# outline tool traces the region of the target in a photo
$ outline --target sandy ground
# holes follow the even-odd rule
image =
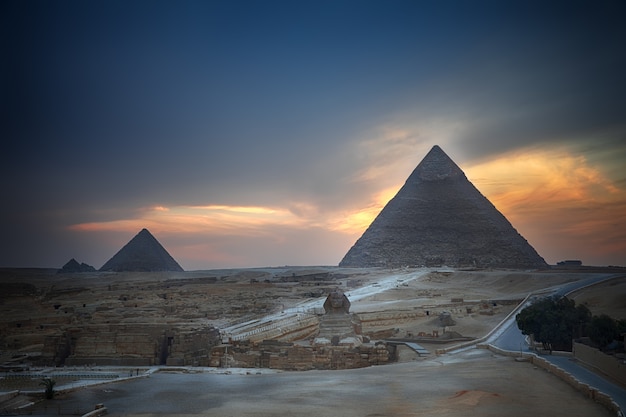
[[[451,311],[452,318],[456,324],[447,328],[465,336],[477,338],[484,336],[499,323],[531,292],[540,291],[593,276],[593,273],[499,271],[443,271],[423,273],[418,271],[400,272],[395,275],[391,285],[382,277],[373,277],[364,279],[364,285],[379,284],[388,288],[384,291],[353,300],[350,291],[346,292],[352,303],[351,311],[357,313],[372,311],[389,311],[410,310],[417,306],[421,307],[429,305]],[[577,303],[585,303],[595,315],[605,313],[615,318],[626,318],[626,276],[604,284],[588,288],[575,294]],[[416,334],[420,332],[430,333],[434,330],[442,332],[436,317],[419,317],[409,322],[402,322],[395,325],[401,332],[400,336],[409,333]],[[467,303],[485,303],[493,306],[489,314],[466,314],[463,307],[454,306],[451,299],[462,299]],[[382,330],[386,326],[381,326],[370,330]]]
[[[554,376],[526,362],[516,362],[511,358],[494,355],[487,350],[476,349],[457,355],[447,355],[425,361],[341,371],[284,372],[256,374],[237,374],[235,369],[231,375],[208,373],[156,373],[148,378],[93,387],[71,393],[64,398],[42,403],[33,411],[33,415],[55,414],[59,411],[89,411],[95,404],[102,403],[108,408],[110,416],[256,416],[297,416],[301,417],[334,416],[354,417],[429,416],[447,417],[460,416],[549,416],[556,417],[584,416],[588,417],[613,415],[603,407],[593,402]],[[62,404],[62,409],[57,409],[55,404]]]
[[[569,298],[573,299],[578,304],[583,303],[591,310],[594,315],[606,314],[615,319],[626,319],[626,278],[622,276],[623,277],[615,279],[572,293]]]
[[[156,373],[148,378],[96,386],[72,392],[57,399],[38,404],[31,415],[75,415],[92,410],[95,404],[104,403],[112,416],[200,415],[209,416],[323,416],[335,415],[349,417],[418,416],[580,416],[609,416],[609,412],[554,376],[528,363],[521,363],[483,350],[476,349],[455,355],[445,355],[383,366],[343,371],[265,372],[259,375],[255,369],[227,375],[212,372],[194,373]],[[362,280],[362,286],[385,286],[385,292],[364,290],[352,300],[351,312],[358,312],[413,309],[417,306],[450,304],[452,298],[477,301],[498,301],[493,315],[469,314],[453,314],[456,325],[449,329],[471,337],[482,337],[513,309],[514,305],[503,302],[522,299],[529,293],[587,277],[595,273],[489,271],[420,273],[416,271],[383,271],[372,271],[352,278]],[[626,277],[577,292],[571,296],[579,303],[585,303],[594,314],[608,314],[615,318],[626,318]],[[220,294],[226,306],[232,299],[253,294],[265,297],[270,287],[259,284],[251,285],[249,275],[241,274],[220,283],[201,288]],[[101,297],[110,283],[143,288],[145,283],[178,278],[170,275],[140,275],[111,276],[89,281],[92,297]],[[5,299],[2,308],[6,320],[11,320],[38,306],[21,300]],[[431,331],[437,328],[434,317],[422,317],[410,322],[392,324],[405,332]],[[275,292],[286,307],[298,306],[304,301],[288,286],[276,285]],[[178,299],[193,302],[203,293],[194,287],[176,287]],[[59,277],[55,288],[70,288],[77,285],[76,278]],[[29,276],[36,286],[50,286],[49,276]],[[197,276],[205,276],[204,272],[179,274],[181,279]],[[346,293],[358,294],[359,288],[346,288]],[[42,310],[41,314],[60,314]]]

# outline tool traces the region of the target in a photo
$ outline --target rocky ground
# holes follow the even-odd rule
[[[577,303],[583,303],[591,310],[594,315],[606,314],[616,319],[626,319],[626,279],[622,278],[613,280],[581,290],[571,294],[569,298],[573,299]]]
[[[242,270],[198,271],[179,273],[105,273],[57,274],[53,271],[33,270],[0,270],[0,337],[2,362],[18,356],[36,355],[45,337],[60,326],[90,324],[98,320],[137,324],[167,321],[173,325],[211,325],[219,328],[251,317],[261,317],[322,300],[331,288],[340,287],[351,300],[351,311],[363,316],[377,319],[364,324],[364,332],[410,338],[421,333],[454,332],[467,337],[480,338],[498,323],[529,293],[607,271],[559,271],[529,272],[509,271],[395,270],[335,268],[331,267],[299,268],[284,267]],[[112,415],[253,415],[260,416],[301,415],[385,416],[528,415],[609,415],[606,411],[551,375],[526,363],[520,363],[480,350],[457,356],[432,356],[402,363],[348,371],[318,371],[239,375],[158,373],[142,381],[109,384],[74,392],[50,404],[91,409],[97,402],[105,402]],[[608,314],[615,318],[626,318],[626,279],[622,278],[572,294],[575,301],[586,304],[594,314]],[[443,327],[438,314],[447,311],[454,324]],[[440,344],[424,342],[424,346],[433,352]]]
[[[462,416],[493,417],[507,416],[524,417],[531,415],[561,417],[581,416],[598,417],[613,415],[600,405],[590,400],[554,376],[526,362],[517,362],[511,358],[495,355],[484,349],[477,349],[457,355],[448,355],[423,361],[341,371],[263,372],[233,370],[226,374],[207,372],[183,372],[179,370],[153,374],[149,378],[96,386],[73,392],[55,400],[38,404],[32,411],[33,415],[53,415],[91,410],[95,404],[102,403],[107,407],[109,416],[248,416],[263,417],[278,416],[303,417],[326,416],[361,417],[412,417],[421,416],[458,417]]]

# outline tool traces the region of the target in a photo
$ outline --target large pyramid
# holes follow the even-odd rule
[[[117,271],[115,272],[130,271],[148,272],[159,271],[184,271],[181,267],[170,255],[165,249],[153,236],[148,230],[144,228],[109,260],[100,269],[100,271]]]
[[[516,231],[505,217],[475,188],[462,171],[438,146],[434,146],[415,169],[397,194],[391,199],[364,233],[347,253],[339,265],[349,267],[410,267],[446,265],[452,267],[535,268],[547,266],[546,262],[522,236]]]

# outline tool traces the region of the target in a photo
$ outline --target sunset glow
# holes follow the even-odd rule
[[[598,169],[589,165],[587,160],[562,148],[550,149],[532,148],[501,155],[494,159],[466,167],[464,171],[468,178],[539,252],[550,263],[555,263],[563,258],[596,258],[618,256],[626,250],[626,234],[620,225],[626,224],[626,194]],[[174,236],[185,236],[193,242],[171,248],[178,258],[223,263],[233,262],[243,264],[251,261],[240,252],[246,252],[231,246],[239,239],[246,239],[256,252],[269,241],[283,250],[293,245],[295,237],[298,242],[312,230],[317,230],[341,251],[350,246],[367,228],[387,203],[398,191],[403,183],[404,178],[394,185],[376,192],[361,206],[348,211],[338,206],[335,210],[325,209],[311,202],[288,202],[282,207],[212,205],[196,206],[170,206],[159,205],[136,211],[133,218],[75,224],[69,228],[77,232],[123,232],[130,235],[145,227],[157,235]],[[381,165],[374,171],[366,169],[354,183],[384,183],[397,175],[398,167]],[[308,243],[325,244],[314,239]],[[403,174],[406,178],[412,171],[408,170]]]
[[[466,175],[483,194],[500,210],[527,240],[552,264],[565,257],[579,259],[594,258],[607,260],[626,252],[626,231],[623,227],[626,223],[626,191],[619,188],[597,168],[590,166],[583,156],[570,154],[566,149],[530,149],[512,153],[465,169]]]
[[[275,227],[306,228],[319,227],[331,231],[345,233],[349,235],[359,234],[366,229],[386,204],[398,191],[399,187],[392,187],[375,194],[365,208],[347,212],[342,210],[320,214],[320,210],[309,204],[299,203],[291,203],[289,208],[246,206],[211,205],[203,206],[176,206],[172,207],[156,206],[138,211],[136,218],[101,222],[82,223],[70,226],[70,230],[86,232],[109,231],[130,233],[145,227],[154,232],[171,233],[182,233],[236,236],[250,236],[256,234],[270,234]]]
[[[225,235],[250,236],[256,234],[263,234],[265,230],[282,225],[297,226],[303,226],[303,220],[294,215],[290,211],[276,208],[217,205],[209,205],[205,206],[179,206],[169,207],[159,206],[139,211],[136,218],[102,222],[95,222],[78,224],[71,226],[71,230],[82,231],[117,231],[132,232],[145,227],[157,233],[175,233]]]
[[[374,196],[366,207],[350,212],[344,214],[340,214],[334,217],[329,221],[328,226],[331,230],[358,236],[363,233],[380,212],[387,203],[398,191],[400,187],[393,187],[384,190]]]
[[[143,228],[148,228],[185,269],[295,264],[337,264],[401,186],[432,146],[439,145],[549,263],[575,257],[590,265],[626,265],[626,169],[626,105],[625,2],[580,2],[535,4],[531,2],[420,2],[234,2],[222,1],[154,2],[8,1],[0,15],[4,20],[6,74],[0,100],[8,112],[0,132],[4,142],[0,179],[2,196],[0,267],[60,267],[72,258],[99,267]]]

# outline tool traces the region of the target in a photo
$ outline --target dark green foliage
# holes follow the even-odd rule
[[[542,343],[545,349],[551,350],[572,350],[572,339],[576,336],[580,336],[579,331],[591,320],[591,312],[583,305],[576,306],[574,301],[566,298],[556,296],[541,299],[521,311],[516,317],[518,328],[526,335],[533,335],[536,341]]]
[[[608,345],[614,341],[619,339],[620,335],[620,329],[619,322],[605,314],[593,317],[586,332],[593,343],[602,350]]]
[[[46,377],[41,380],[40,385],[41,385],[45,386],[45,398],[48,399],[53,399],[55,393],[54,388],[56,381],[48,377]]]

